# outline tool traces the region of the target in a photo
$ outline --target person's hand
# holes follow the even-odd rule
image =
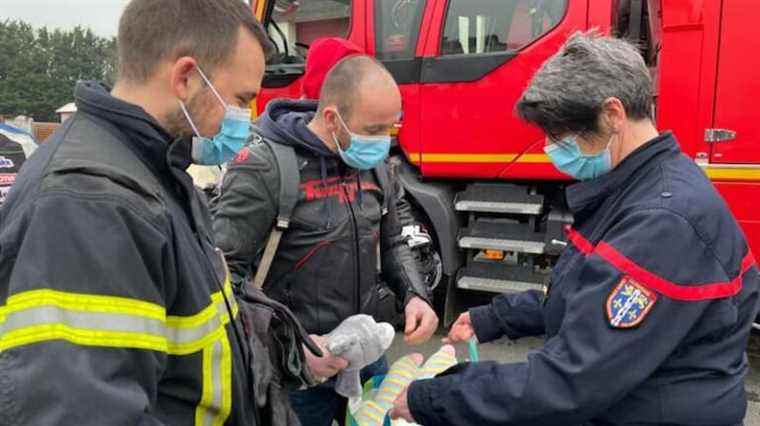
[[[412,415],[408,406],[407,398],[408,390],[408,386],[398,395],[394,402],[394,404],[389,413],[391,419],[394,420],[401,418],[408,422],[412,423],[416,423]]]
[[[407,304],[405,308],[405,335],[404,339],[407,344],[414,345],[420,344],[426,342],[433,335],[437,328],[439,320],[434,311],[429,304],[419,297],[413,297]]]
[[[306,348],[304,348],[307,364],[310,371],[317,377],[325,380],[335,375],[348,366],[348,362],[343,358],[334,356],[327,350],[327,336],[310,335],[311,338],[323,352],[323,357],[317,357]]]
[[[446,338],[442,339],[444,344],[454,344],[462,342],[466,342],[475,335],[469,312],[465,312],[459,316],[452,326]]]

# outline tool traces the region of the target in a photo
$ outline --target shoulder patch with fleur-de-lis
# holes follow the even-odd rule
[[[606,304],[606,314],[610,325],[615,328],[633,328],[641,324],[642,322],[650,312],[657,300],[657,294],[653,291],[628,276],[624,276],[613,289],[608,296]]]

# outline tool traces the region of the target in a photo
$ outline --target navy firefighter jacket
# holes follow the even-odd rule
[[[488,362],[457,365],[437,378],[412,383],[407,399],[414,420],[423,425],[725,425],[741,425],[747,406],[743,382],[749,368],[745,352],[751,324],[758,311],[758,270],[743,234],[724,201],[698,166],[682,153],[674,137],[668,132],[642,145],[605,176],[570,186],[565,194],[574,218],[574,228],[567,228],[569,244],[554,269],[547,294],[537,291],[497,296],[491,304],[469,311],[478,338],[482,343],[505,335],[512,339],[545,333],[545,346],[529,354],[527,362],[507,364]]]

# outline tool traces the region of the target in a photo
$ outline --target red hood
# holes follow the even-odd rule
[[[319,99],[321,88],[327,74],[339,61],[348,56],[363,53],[361,49],[353,43],[347,40],[339,38],[321,38],[312,43],[308,51],[304,77],[302,87],[302,96],[308,99]]]

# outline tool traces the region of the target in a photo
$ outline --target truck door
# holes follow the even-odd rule
[[[711,162],[733,164],[760,164],[760,121],[758,117],[760,90],[760,57],[757,53],[760,49],[760,38],[757,28],[760,18],[760,8],[755,0],[723,0],[722,5],[722,15],[720,35],[716,92],[713,129],[706,132],[706,139],[713,139],[711,146]]]
[[[304,74],[305,58],[309,46],[315,39],[323,37],[339,37],[348,39],[364,49],[364,0],[312,0],[308,1],[286,0],[258,0],[253,6],[253,11],[265,26],[270,38],[275,45],[277,52],[267,62],[266,72],[262,92],[258,98],[256,108],[260,113],[269,100],[280,97],[297,98],[301,96],[301,78]]]
[[[423,175],[430,176],[501,178],[509,177],[538,178],[559,177],[542,151],[543,139],[541,132],[522,123],[514,114],[515,103],[540,65],[557,50],[570,34],[587,26],[588,0],[443,0],[437,29],[428,35],[421,73],[421,102],[424,107],[421,117],[421,159]],[[514,165],[523,166],[519,176],[505,176],[504,171]]]
[[[422,62],[419,55],[422,49],[423,36],[429,29],[430,17],[438,0],[373,0],[368,2],[371,9],[373,26],[367,28],[368,54],[375,55],[394,77],[402,94],[403,106],[402,125],[397,134],[397,140],[409,160],[416,163],[416,157],[410,157],[408,153],[419,153],[420,140],[419,135],[421,110],[419,77]],[[424,17],[428,18],[423,26]]]

